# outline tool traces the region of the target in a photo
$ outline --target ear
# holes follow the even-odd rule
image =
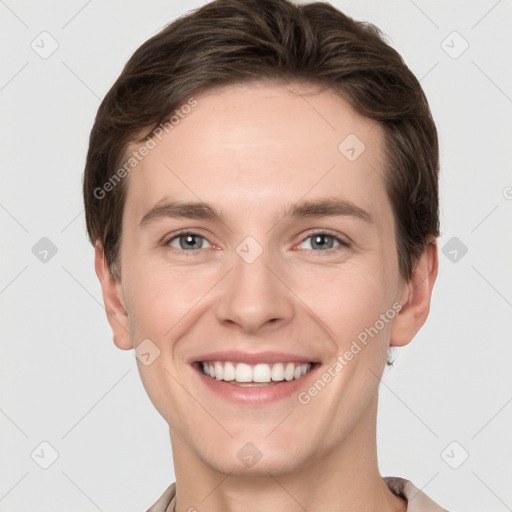
[[[101,285],[104,303],[108,321],[113,332],[113,340],[115,345],[122,350],[128,350],[134,348],[130,333],[128,316],[125,305],[121,286],[119,281],[112,276],[103,249],[102,243],[98,240],[95,244],[95,270]]]
[[[411,278],[405,285],[399,300],[403,307],[393,321],[391,327],[390,346],[403,346],[409,343],[414,337],[425,322],[428,316],[432,291],[437,276],[438,268],[438,259],[437,242],[435,238],[432,238],[421,255],[416,265]]]

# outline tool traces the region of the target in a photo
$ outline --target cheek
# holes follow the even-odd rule
[[[302,275],[295,283],[296,294],[308,307],[304,310],[311,314],[313,321],[318,321],[323,328],[326,335],[332,339],[337,346],[338,353],[345,351],[358,336],[364,341],[364,333],[376,323],[382,314],[391,309],[393,301],[394,292],[388,281],[390,272],[386,273],[384,264],[369,259],[364,264],[358,263],[347,263],[337,268],[324,268]],[[385,337],[391,324],[387,321],[384,325],[378,324],[379,330],[378,336]],[[371,339],[376,337],[374,329]]]
[[[211,286],[206,276],[192,275],[190,271],[146,264],[139,260],[136,266],[127,267],[128,285],[130,296],[130,308],[129,313],[135,345],[139,344],[148,338],[159,350],[158,356],[148,365],[137,362],[142,382],[148,395],[156,409],[163,415],[170,424],[176,420],[167,413],[175,407],[184,408],[194,406],[180,384],[183,380],[182,367],[183,357],[179,349],[181,345],[177,341],[189,331],[193,330],[194,316],[200,309],[198,302],[207,292]]]
[[[168,266],[142,265],[140,267],[128,269],[131,310],[129,314],[134,320],[138,335],[158,339],[174,337],[174,328],[182,323],[189,313],[211,287],[210,282],[211,276],[188,269],[182,268],[173,269]]]

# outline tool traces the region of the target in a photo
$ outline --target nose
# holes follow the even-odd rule
[[[276,329],[292,320],[295,309],[293,300],[294,294],[286,285],[286,277],[283,269],[274,260],[271,267],[268,256],[264,250],[255,261],[249,262],[237,253],[234,254],[233,261],[234,267],[223,281],[222,296],[218,303],[216,311],[218,321],[230,327],[236,326],[246,333],[253,334]]]

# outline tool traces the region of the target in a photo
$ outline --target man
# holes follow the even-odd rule
[[[115,343],[120,349],[136,351],[140,374],[148,395],[169,426],[176,480],[149,510],[153,512],[370,510],[422,512],[443,510],[405,479],[380,477],[375,442],[378,388],[389,347],[408,344],[427,319],[437,267],[439,153],[436,128],[419,82],[374,26],[356,22],[324,2],[298,6],[284,0],[216,0],[166,27],[137,50],[100,106],[91,137],[84,178],[84,194],[88,233],[95,248],[95,265]]]

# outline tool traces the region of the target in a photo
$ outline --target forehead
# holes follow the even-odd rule
[[[228,209],[232,206],[237,211],[271,207],[306,199],[336,195],[353,201],[363,208],[379,214],[378,208],[389,209],[382,179],[384,164],[382,127],[374,121],[361,115],[331,90],[318,91],[315,87],[301,83],[271,84],[258,82],[213,89],[194,98],[197,104],[188,114],[183,114],[169,132],[153,139],[156,144],[129,173],[125,212],[140,219],[147,210],[163,199],[204,201]],[[137,150],[141,143],[132,145],[130,151]]]

